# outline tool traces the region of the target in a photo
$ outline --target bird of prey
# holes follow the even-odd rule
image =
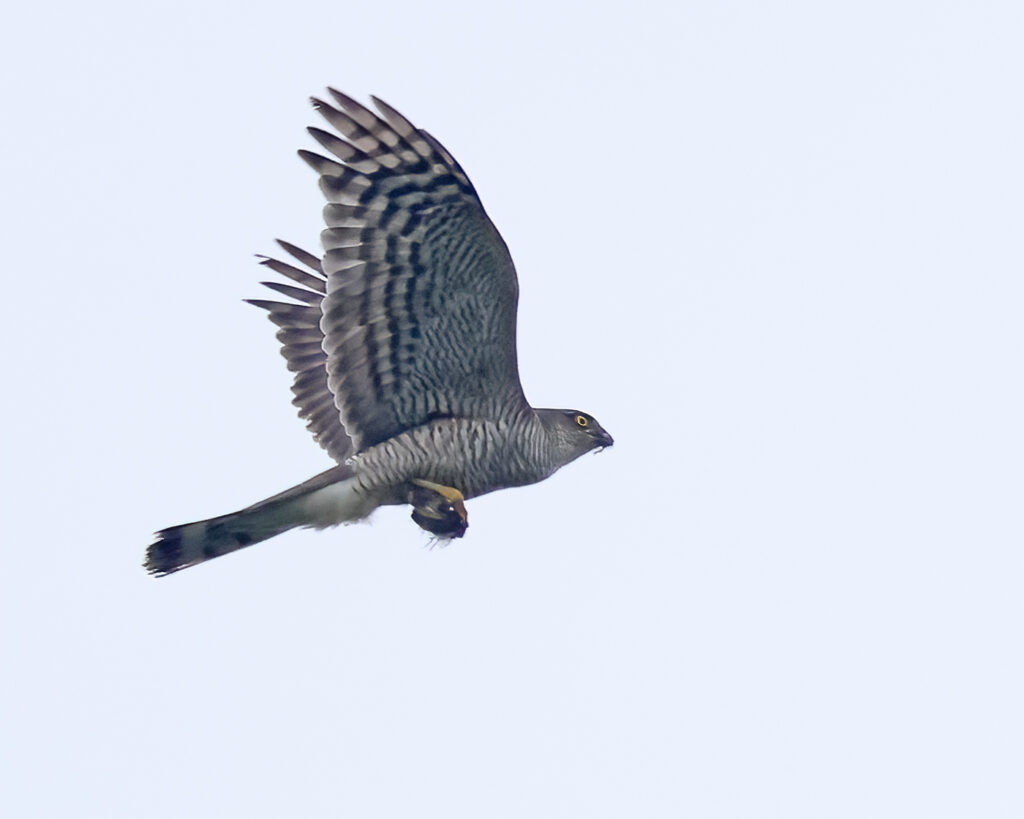
[[[166,575],[299,527],[323,528],[363,519],[379,506],[411,504],[415,522],[440,540],[463,536],[468,523],[464,500],[500,489],[539,482],[586,452],[611,446],[614,440],[589,413],[569,409],[533,409],[525,398],[518,374],[516,343],[517,276],[507,247],[486,213],[466,173],[439,141],[382,101],[372,97],[376,112],[330,88],[330,102],[315,98],[311,102],[334,132],[311,126],[307,131],[333,158],[303,150],[298,153],[316,172],[325,198],[322,259],[283,241],[278,243],[293,261],[264,258],[262,264],[290,281],[262,283],[291,301],[252,300],[274,323],[293,382],[294,403],[315,439],[338,464],[301,484],[234,513],[161,530],[147,552],[145,568],[154,575]]]

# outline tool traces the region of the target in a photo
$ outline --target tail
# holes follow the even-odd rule
[[[206,520],[170,527],[157,533],[157,540],[148,548],[144,566],[151,575],[163,576],[262,541],[297,527],[323,528],[366,517],[377,505],[373,500],[356,492],[354,475],[348,466],[337,466],[301,484],[237,512]]]

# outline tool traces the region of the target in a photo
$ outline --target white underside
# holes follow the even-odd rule
[[[314,491],[292,502],[287,512],[297,520],[296,525],[320,529],[362,519],[368,516],[378,505],[372,499],[355,491],[356,478],[350,478]]]

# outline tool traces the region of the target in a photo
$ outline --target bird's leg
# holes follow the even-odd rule
[[[462,493],[457,489],[421,479],[412,479],[413,487],[409,493],[409,503],[413,506],[412,519],[424,530],[442,539],[458,538],[463,536],[468,526],[468,517]]]

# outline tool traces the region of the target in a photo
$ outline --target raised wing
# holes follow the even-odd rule
[[[357,452],[437,417],[503,418],[527,408],[517,371],[515,328],[518,291],[514,267],[503,240],[485,213],[473,187],[458,163],[435,139],[375,97],[378,115],[332,88],[331,95],[337,107],[318,99],[312,102],[338,134],[311,127],[309,132],[336,160],[301,150],[300,154],[320,175],[320,186],[326,197],[323,270],[328,282],[320,305],[328,388]]]

